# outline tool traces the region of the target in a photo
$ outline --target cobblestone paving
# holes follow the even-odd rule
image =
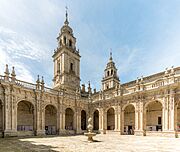
[[[0,139],[0,152],[55,152],[57,151],[62,152],[180,152],[180,138],[155,137],[130,136],[126,135],[106,134],[108,135],[98,135],[94,138],[95,142],[93,143],[88,143],[87,141],[87,137],[83,136],[84,135],[76,136],[57,137],[35,138],[25,138],[21,139],[15,138],[4,139]]]

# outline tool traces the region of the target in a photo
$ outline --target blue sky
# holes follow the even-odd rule
[[[176,66],[180,66],[180,0],[118,0],[114,1],[100,0],[78,0],[74,1],[66,0],[14,0],[10,1],[4,0],[0,0],[0,74],[3,74],[6,62],[9,66],[11,71],[11,66],[15,66],[17,78],[31,82],[35,82],[38,74],[45,77],[45,82],[48,86],[52,86],[53,70],[53,64],[52,57],[53,51],[57,46],[56,38],[63,23],[65,18],[65,8],[66,4],[68,7],[70,26],[74,29],[74,34],[77,39],[77,46],[80,50],[81,58],[81,83],[86,83],[90,80],[93,88],[101,89],[101,80],[103,76],[104,69],[109,58],[110,49],[112,48],[113,58],[118,69],[118,74],[122,83],[133,80],[142,75],[146,76],[157,72],[164,71],[166,67]]]

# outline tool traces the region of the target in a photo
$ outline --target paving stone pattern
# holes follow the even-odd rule
[[[48,137],[40,138],[36,137],[30,138],[12,138],[0,139],[0,152],[57,152],[55,151],[62,152],[180,152],[180,138],[155,137],[150,137],[123,135],[109,134],[105,134],[107,135],[98,135],[94,138],[95,142],[93,143],[88,143],[87,141],[87,137],[86,137],[82,135],[77,136],[55,137]]]

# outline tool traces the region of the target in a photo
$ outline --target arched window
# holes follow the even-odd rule
[[[64,35],[64,43],[66,46],[66,37]]]
[[[71,63],[70,66],[70,70],[73,71],[73,63]]]
[[[111,70],[111,75],[113,75],[113,70]]]
[[[58,61],[57,66],[57,72],[59,75],[60,71],[60,61]]]
[[[72,42],[73,41],[69,40],[69,47],[72,47]]]
[[[107,71],[107,76],[109,76],[109,71]]]

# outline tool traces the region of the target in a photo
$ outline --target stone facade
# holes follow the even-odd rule
[[[57,134],[57,135],[80,134],[86,131],[88,117],[92,117],[93,121],[93,127],[95,132],[104,133],[108,133],[113,132],[121,134],[171,136],[178,137],[180,133],[180,67],[168,69],[159,73],[145,77],[138,78],[134,81],[123,84],[121,84],[118,76],[116,67],[111,54],[104,72],[104,77],[102,80],[102,90],[92,92],[91,87],[89,83],[87,92],[85,89],[85,85],[80,86],[80,55],[79,50],[76,49],[76,39],[73,34],[73,30],[69,25],[67,13],[66,14],[66,19],[57,39],[58,43],[58,47],[54,51],[53,57],[54,65],[54,76],[53,80],[54,84],[53,88],[46,87],[42,76],[40,81],[39,75],[35,84],[15,79],[16,78],[14,66],[10,75],[8,64],[6,66],[4,75],[0,75],[0,136],[7,136],[41,135]]]

